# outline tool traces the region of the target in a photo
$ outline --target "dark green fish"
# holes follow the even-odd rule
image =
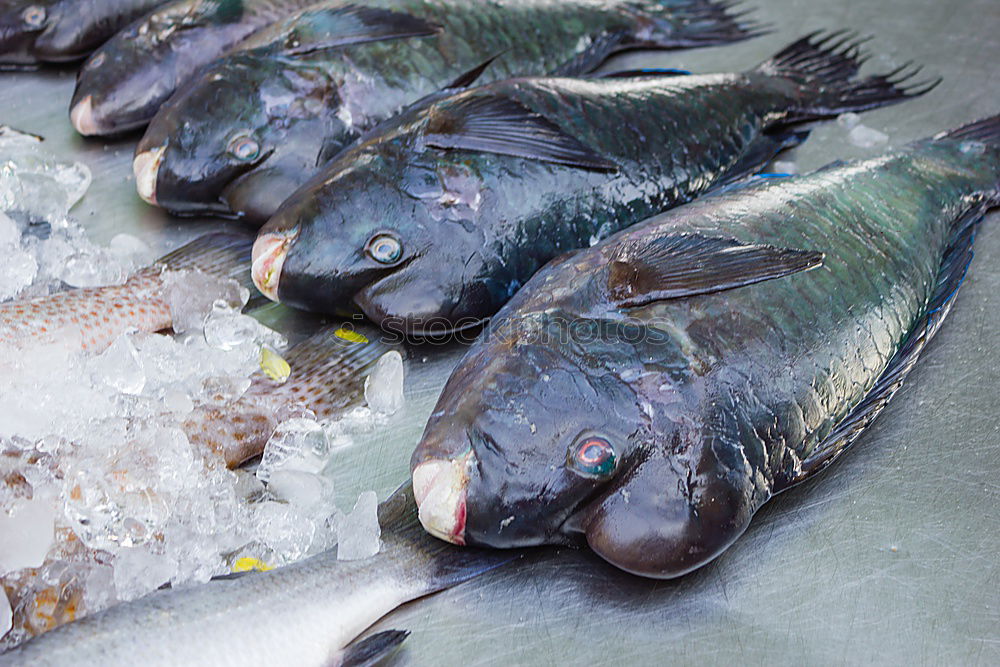
[[[757,29],[742,23],[715,0],[507,0],[501,3],[478,0],[374,0],[362,4],[322,3],[257,33],[236,51],[214,63],[180,88],[155,117],[138,147],[134,165],[138,193],[146,200],[179,214],[212,213],[242,217],[259,225],[326,160],[364,132],[410,103],[459,81],[492,58],[492,64],[482,75],[486,82],[520,74],[583,73],[593,70],[612,53],[635,48],[677,48],[726,43],[751,37]]]
[[[402,631],[383,631],[356,642],[367,627],[405,603],[454,586],[518,559],[518,553],[456,549],[430,537],[420,529],[409,484],[378,507],[383,540],[380,553],[366,560],[339,561],[335,549],[271,572],[253,572],[215,580],[201,586],[157,591],[144,598],[117,606],[55,629],[0,656],[0,665],[99,665],[107,667],[143,666],[270,667],[289,664],[298,667],[325,667],[375,665],[394,651],[409,633]]]
[[[799,40],[756,69],[744,73],[697,76],[652,76],[604,79],[516,79],[434,97],[400,115],[341,154],[284,204],[260,233],[254,249],[254,282],[267,297],[304,309],[332,312],[354,301],[372,319],[389,329],[418,334],[463,328],[493,314],[541,266],[564,251],[587,246],[612,233],[762,167],[780,150],[801,140],[805,134],[787,130],[789,123],[894,103],[924,92],[929,86],[904,88],[905,70],[858,80],[858,44],[841,35]]]
[[[155,6],[163,4],[164,0],[1,0],[0,5],[0,69],[33,67],[45,62],[65,62],[83,58],[120,29]]]
[[[316,0],[175,0],[159,8],[117,34],[93,54],[80,70],[71,106],[71,120],[77,131],[84,135],[108,135],[144,127],[172,93],[200,67],[212,61],[253,32],[311,4]]]
[[[896,392],[949,311],[970,262],[975,228],[988,207],[1000,204],[1000,115],[869,160],[834,164],[807,176],[773,180],[703,199],[633,227],[592,248],[573,253],[545,268],[502,310],[451,377],[412,460],[414,487],[423,525],[434,535],[455,543],[507,547],[571,541],[582,535],[594,551],[624,570],[660,579],[682,575],[714,559],[742,534],[755,512],[770,498],[825,469],[861,435]]]

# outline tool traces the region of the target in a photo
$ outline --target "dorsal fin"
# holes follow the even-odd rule
[[[958,219],[954,225],[951,244],[942,259],[934,291],[928,302],[925,314],[916,323],[869,392],[800,465],[800,471],[776,492],[801,482],[827,467],[859,438],[883,410],[901,386],[927,344],[937,332],[954,302],[955,297],[965,277],[973,255],[973,245],[976,227],[985,215],[987,204],[974,208]]]
[[[666,235],[646,244],[624,243],[611,257],[607,275],[607,296],[616,307],[622,308],[643,306],[653,302],[717,292],[784,277],[821,266],[823,259],[822,253],[756,244],[746,244],[734,239],[708,236],[696,233]]]
[[[315,10],[303,12],[295,20],[292,28],[285,36],[281,53],[290,56],[297,56],[358,43],[434,35],[443,30],[441,26],[411,14],[351,4],[334,10]]]
[[[428,147],[493,153],[538,160],[579,168],[599,170],[616,170],[616,165],[562,130],[558,125],[514,100],[507,97],[496,95],[471,95],[456,101],[440,105],[433,109],[423,137]]]
[[[458,89],[471,87],[477,81],[490,65],[507,51],[502,51],[489,58],[479,65],[458,77],[448,85],[444,89]]]

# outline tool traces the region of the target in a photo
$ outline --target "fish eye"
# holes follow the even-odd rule
[[[369,242],[366,249],[367,254],[374,260],[379,263],[389,265],[397,263],[402,257],[403,253],[403,247],[401,242],[395,235],[387,233],[382,233],[373,237]]]
[[[607,439],[589,435],[570,448],[568,455],[568,463],[575,472],[587,477],[606,477],[614,471],[616,464],[616,458],[613,446]]]
[[[26,25],[34,28],[38,28],[42,26],[47,18],[47,14],[45,8],[36,5],[32,5],[24,9],[21,16]]]
[[[246,135],[241,135],[232,139],[227,148],[227,152],[239,160],[244,161],[251,161],[257,158],[261,154],[260,145],[253,137]]]

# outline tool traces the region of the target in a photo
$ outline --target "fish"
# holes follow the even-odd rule
[[[78,73],[70,111],[71,122],[78,133],[85,136],[105,136],[119,134],[144,127],[177,87],[203,66],[211,62],[257,30],[315,2],[310,0],[175,0],[160,7],[116,34],[88,58]]]
[[[581,73],[592,71],[611,54],[634,48],[687,48],[740,41],[762,31],[715,0],[513,0],[489,4],[478,0],[375,0],[363,4],[321,3],[262,30],[185,83],[154,117],[137,147],[133,164],[138,194],[148,202],[180,215],[209,214],[238,218],[257,227],[322,164],[362,134],[412,102],[448,86],[461,85],[479,76],[484,83],[518,74]]]
[[[253,240],[250,236],[229,232],[218,232],[201,237],[134,273],[121,285],[74,289],[34,298],[0,303],[0,347],[7,346],[13,348],[58,342],[96,353],[106,349],[122,334],[133,329],[146,332],[155,332],[171,328],[173,323],[168,295],[170,285],[166,278],[173,273],[197,271],[219,279],[232,279],[247,285],[251,282],[247,269]]]
[[[519,78],[435,96],[397,116],[341,154],[284,203],[260,231],[253,252],[253,279],[263,295],[293,307],[321,312],[353,304],[386,329],[416,335],[475,327],[497,311],[540,267],[559,254],[588,245],[636,222],[759,170],[781,150],[805,140],[805,133],[789,125],[806,120],[889,105],[923,94],[937,82],[910,82],[918,67],[862,78],[856,77],[863,55],[853,35],[836,32],[807,35],[749,72],[684,76],[673,73],[603,78]]]
[[[219,455],[228,467],[234,468],[262,454],[265,446],[284,415],[292,407],[309,409],[318,419],[332,419],[364,403],[364,387],[366,379],[375,363],[384,355],[392,351],[403,352],[398,343],[370,328],[336,325],[326,326],[289,350],[285,358],[291,369],[290,377],[277,380],[260,371],[253,375],[249,389],[234,403],[211,403],[197,406],[181,425],[192,444]]]
[[[157,5],[162,4],[165,0],[7,0],[0,4],[0,69],[32,69],[43,63],[58,63],[79,60],[87,55],[121,28]]]
[[[766,181],[703,198],[548,264],[496,317],[451,375],[410,463],[421,523],[432,534],[452,543],[508,549],[547,543],[583,543],[612,564],[636,575],[665,579],[681,576],[717,558],[744,532],[756,511],[775,495],[819,474],[845,454],[889,403],[949,313],[971,261],[976,230],[987,209],[1000,204],[1000,115],[868,159],[836,163],[807,175]]]
[[[428,536],[419,526],[411,488],[406,484],[379,507],[379,521],[382,527],[382,548],[374,558],[355,561],[338,561],[335,549],[284,567],[265,572],[251,572],[212,581],[202,586],[157,591],[140,600],[120,605],[63,626],[27,642],[0,657],[0,665],[55,665],[68,664],[133,665],[139,655],[144,665],[262,665],[291,664],[303,666],[372,665],[391,654],[409,633],[391,629],[356,642],[367,627],[402,604],[450,588],[519,559],[519,553],[456,548]]]

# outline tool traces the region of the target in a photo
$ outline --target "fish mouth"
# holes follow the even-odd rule
[[[138,194],[145,201],[153,205],[157,205],[156,196],[156,187],[158,172],[166,149],[165,145],[137,154],[133,162],[133,170]]]
[[[412,476],[414,495],[418,508],[418,517],[425,530],[432,535],[447,542],[462,546],[466,544],[465,535],[467,512],[467,498],[469,479],[469,469],[475,459],[474,454],[471,449],[464,456],[453,460],[430,459],[419,464],[413,471]]]
[[[78,133],[84,136],[94,136],[102,133],[102,129],[96,120],[93,108],[93,99],[91,95],[87,95],[71,109],[70,116],[71,122]]]
[[[300,231],[296,227],[284,232],[268,232],[260,235],[253,245],[252,254],[251,276],[254,283],[260,292],[273,301],[277,302],[281,271],[290,247],[298,237]]]

